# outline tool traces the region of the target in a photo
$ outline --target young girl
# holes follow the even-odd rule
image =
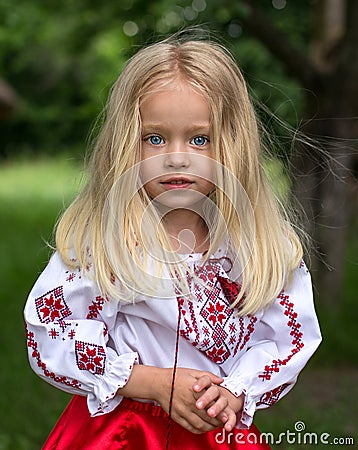
[[[25,308],[30,365],[41,378],[74,396],[47,440],[44,449],[195,449],[269,448],[253,424],[254,410],[271,406],[292,388],[299,373],[318,346],[321,338],[313,304],[310,276],[303,262],[300,241],[284,213],[280,210],[263,172],[257,123],[241,73],[231,56],[220,45],[203,41],[180,41],[172,39],[142,49],[129,61],[112,90],[103,126],[92,155],[87,185],[63,215],[57,227],[56,251],[32,290]]]

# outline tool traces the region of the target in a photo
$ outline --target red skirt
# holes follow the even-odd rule
[[[88,411],[85,397],[74,396],[53,429],[42,449],[47,450],[181,450],[205,450],[209,449],[228,450],[247,448],[254,450],[271,448],[262,439],[259,430],[253,425],[247,430],[241,430],[235,429],[229,433],[220,428],[203,434],[193,434],[172,420],[170,420],[170,431],[168,437],[168,414],[159,406],[127,399],[123,399],[119,406],[110,413],[91,418]]]

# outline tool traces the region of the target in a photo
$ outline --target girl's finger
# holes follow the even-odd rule
[[[200,428],[200,424],[203,427],[209,427],[210,429],[214,429],[220,427],[224,426],[223,425],[222,421],[221,421],[216,418],[215,418],[208,416],[206,411],[199,410],[195,410],[191,416],[187,419],[192,423],[192,425],[197,427],[195,428]]]
[[[207,409],[207,414],[211,417],[216,417],[222,412],[227,408],[228,404],[228,399],[224,396],[220,396],[214,404]]]
[[[172,417],[175,421],[188,430],[196,434],[200,434],[206,432],[211,431],[223,425],[219,421],[211,419],[211,420],[205,420],[205,418],[201,417],[196,414],[192,413],[185,416],[177,417],[178,418]],[[206,417],[208,419],[210,419],[207,415]]]
[[[196,402],[196,407],[199,409],[204,409],[208,407],[211,403],[216,401],[220,396],[221,393],[217,386],[213,385],[205,391],[199,398]]]
[[[227,432],[231,432],[234,427],[235,427],[237,420],[236,414],[235,413],[230,407],[226,408],[222,414],[227,415],[228,417],[224,424],[224,427]]]
[[[212,373],[210,372],[205,373],[208,375],[211,380],[212,383],[215,384],[221,384],[224,380],[223,378]]]
[[[212,384],[211,378],[207,375],[203,375],[197,379],[193,386],[193,390],[196,392],[200,392],[204,389],[205,389],[209,388]]]

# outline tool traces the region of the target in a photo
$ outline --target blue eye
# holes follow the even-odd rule
[[[207,138],[203,136],[197,136],[193,138],[191,142],[193,144],[196,146],[201,147],[205,145],[209,142],[208,138]]]
[[[158,135],[153,135],[151,136],[150,136],[146,139],[148,140],[150,144],[155,146],[163,144],[164,140]]]

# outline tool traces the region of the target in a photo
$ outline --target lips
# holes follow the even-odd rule
[[[167,189],[181,189],[190,187],[194,182],[186,178],[180,177],[173,177],[162,181],[159,183],[162,185]]]
[[[165,184],[169,184],[167,183],[174,185],[179,185],[186,184],[188,183],[184,180],[174,180],[172,181],[163,183]]]

